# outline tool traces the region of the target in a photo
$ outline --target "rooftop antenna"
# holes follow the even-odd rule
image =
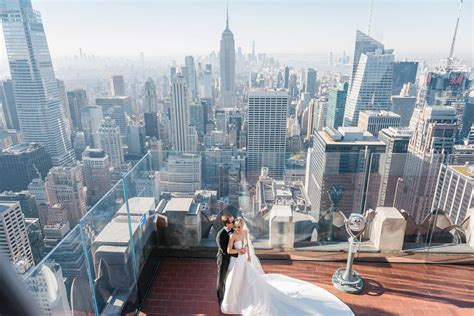
[[[227,0],[226,7],[226,29],[229,29],[229,21],[228,6],[228,2]]]
[[[447,62],[447,70],[450,70],[454,60],[454,56],[453,58],[455,44],[458,28],[460,18],[463,2],[463,0],[460,0],[460,3],[458,11],[458,15],[455,28],[454,34],[451,45],[450,50],[449,56]]]
[[[369,11],[369,15],[368,26],[367,35],[370,35],[371,24],[372,18],[373,6],[374,0],[371,0],[370,5]]]

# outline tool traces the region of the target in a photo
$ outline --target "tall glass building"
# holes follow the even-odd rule
[[[351,79],[350,86],[352,87],[355,76],[358,66],[361,55],[369,52],[373,52],[378,49],[384,49],[384,45],[367,34],[357,29],[356,34],[356,40],[354,52],[353,66],[351,75]]]
[[[393,50],[386,50],[378,49],[374,52],[369,52],[361,54],[358,64],[357,70],[352,79],[352,85],[348,93],[347,98],[344,116],[344,126],[358,126],[359,112],[369,110],[375,110],[390,111],[392,105],[391,98],[391,93],[393,73],[393,67],[394,59]]]
[[[343,125],[344,114],[347,95],[348,89],[348,83],[346,82],[339,87],[335,87],[328,90],[328,105],[326,126],[330,127],[337,128]]]
[[[5,0],[0,3],[0,9],[5,41],[21,132],[27,142],[35,142],[44,145],[52,160],[53,165],[58,166],[73,162],[74,154],[65,126],[64,114],[62,110],[58,84],[56,80],[47,42],[40,14],[32,8],[31,0]]]

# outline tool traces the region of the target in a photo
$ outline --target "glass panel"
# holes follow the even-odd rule
[[[135,164],[131,171],[124,176],[124,185],[127,200],[125,205],[124,212],[120,212],[120,216],[127,220],[128,224],[127,232],[132,236],[130,245],[133,246],[134,256],[130,259],[135,260],[133,268],[138,282],[133,296],[129,296],[129,302],[138,307],[141,303],[150,284],[153,279],[153,275],[156,268],[156,261],[153,260],[149,261],[152,251],[156,249],[157,243],[154,220],[155,216],[156,201],[155,196],[155,175],[151,169],[152,163],[149,153]]]
[[[119,180],[113,187],[82,219],[81,224],[84,230],[89,251],[91,266],[91,276],[94,281],[95,291],[99,312],[108,314],[120,312],[124,306],[128,298],[134,290],[136,280],[133,271],[133,267],[127,218],[122,214],[126,214],[124,202],[123,181]]]
[[[74,313],[80,314],[91,315],[95,315],[95,305],[91,290],[90,280],[86,261],[87,257],[84,252],[84,244],[81,238],[80,226],[76,226],[73,230],[69,232],[51,252],[44,258],[42,262],[38,265],[25,277],[25,281],[33,296],[44,311],[46,315],[70,315]],[[65,233],[64,228],[58,225],[56,228],[58,235]]]

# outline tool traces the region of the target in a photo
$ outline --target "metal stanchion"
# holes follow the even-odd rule
[[[338,290],[349,293],[359,293],[362,291],[364,284],[363,280],[359,273],[352,269],[354,255],[358,250],[359,243],[357,241],[357,237],[362,234],[366,226],[366,220],[364,216],[353,212],[347,219],[344,215],[346,229],[350,236],[349,240],[349,250],[346,267],[340,268],[336,270],[332,278],[332,283]]]

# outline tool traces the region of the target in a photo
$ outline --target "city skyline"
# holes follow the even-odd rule
[[[199,4],[186,1],[147,1],[133,2],[126,0],[118,2],[104,1],[69,1],[35,0],[32,5],[42,13],[53,58],[78,54],[79,48],[88,53],[103,56],[138,56],[139,52],[144,52],[146,56],[172,56],[190,53],[195,54],[207,54],[220,49],[218,39],[225,24],[224,18],[226,7],[224,1],[208,1]],[[357,29],[367,32],[370,1],[334,1],[298,1],[290,5],[279,1],[230,1],[229,12],[232,22],[232,29],[236,36],[236,46],[249,53],[255,39],[257,51],[276,54],[326,54],[330,51],[352,55],[354,34]],[[425,1],[374,1],[370,35],[396,50],[398,59],[415,55],[439,57],[448,56],[457,10],[458,2],[438,1],[429,4]],[[472,1],[465,1],[454,54],[460,58],[470,58],[472,43]],[[275,32],[281,37],[282,41],[273,41]],[[341,10],[341,5],[345,6],[346,10]],[[422,8],[424,15],[418,14]],[[266,12],[262,16],[257,12]],[[441,19],[447,23],[438,23]],[[83,23],[86,16],[88,23]],[[400,23],[401,17],[405,23]]]
[[[218,243],[217,280],[221,278],[223,255],[231,254],[232,245],[221,244],[232,215],[235,219],[237,239],[245,227],[250,257],[235,260],[232,270],[258,282],[242,290],[255,297],[259,286],[265,284],[254,249],[289,263],[295,253],[311,260],[313,275],[316,260],[339,261],[346,251],[349,255],[347,267],[336,269],[331,279],[336,290],[372,298],[372,282],[362,281],[372,269],[347,271],[358,251],[383,264],[401,259],[405,264],[430,262],[430,251],[442,269],[474,257],[474,68],[460,53],[471,41],[471,12],[460,18],[463,0],[429,1],[324,0],[291,2],[259,0],[150,1],[113,0],[0,0],[0,17],[7,56],[0,63],[0,119],[0,272],[12,266],[32,296],[26,303],[9,298],[15,291],[0,291],[0,315],[28,315],[37,313],[4,311],[4,305],[26,305],[46,315],[65,314],[103,315],[148,314],[147,300],[183,290],[187,283],[174,281],[184,270],[164,270],[169,259],[186,257],[183,267],[199,252],[199,259]],[[269,294],[259,291],[264,300],[280,290],[274,301],[237,304],[246,310],[226,310],[226,292],[220,312],[251,315],[254,304],[259,315],[319,314],[352,316],[360,312],[351,299],[344,314],[316,310],[327,300],[311,290],[316,301],[311,303],[285,278],[280,287],[269,284]],[[429,299],[441,307],[446,296],[436,292],[430,298],[423,292],[428,282],[418,280],[421,295],[397,290],[379,294],[392,301],[393,294],[416,301]],[[151,313],[190,314],[197,296],[185,294],[168,309],[156,304]],[[437,309],[417,310],[423,314],[454,314],[468,306],[459,300]],[[207,298],[216,291],[198,291],[208,310],[193,309],[193,314],[214,315],[220,309]],[[166,275],[165,292],[148,291],[161,275]],[[192,291],[213,281],[207,268],[198,270],[205,278]],[[363,313],[383,315],[394,313],[369,309],[363,304]],[[294,297],[303,310],[284,309]],[[172,58],[152,56],[179,50],[180,57]],[[434,57],[423,59],[415,51],[430,51]],[[445,282],[457,285],[445,293],[457,292],[461,282]],[[292,54],[271,53],[282,49]]]

